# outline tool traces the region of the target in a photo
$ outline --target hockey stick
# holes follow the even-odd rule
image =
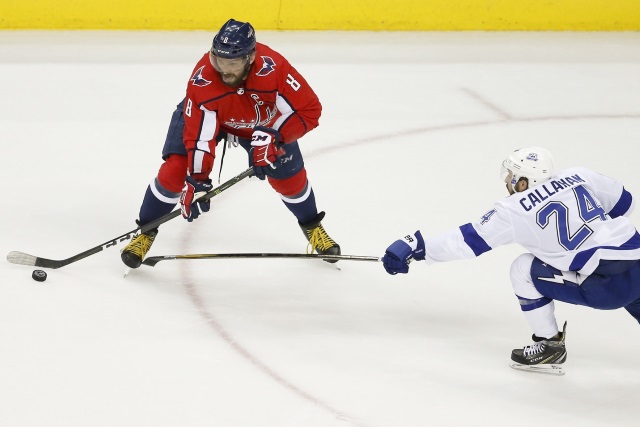
[[[155,256],[146,258],[142,263],[149,266],[155,266],[158,262],[168,260],[182,260],[205,259],[219,259],[242,258],[293,258],[331,260],[369,261],[378,262],[382,260],[378,257],[368,256],[342,255],[301,254],[291,253],[228,253],[224,254],[196,254]]]
[[[66,259],[62,260],[53,260],[45,258],[33,256],[19,251],[12,251],[7,255],[7,259],[10,263],[56,269],[75,262],[95,254],[116,245],[121,242],[135,238],[140,233],[144,233],[182,214],[179,208],[153,221],[97,246]],[[253,167],[248,169],[213,189],[200,195],[196,200],[205,201],[210,199],[236,184],[242,180],[253,175]]]

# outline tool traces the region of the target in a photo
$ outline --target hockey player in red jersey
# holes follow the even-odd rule
[[[242,146],[246,151],[255,175],[262,180],[266,179],[296,218],[312,249],[321,254],[340,255],[340,247],[329,237],[321,223],[325,212],[318,212],[313,190],[308,180],[303,158],[298,145],[298,139],[318,126],[322,107],[316,94],[299,72],[281,55],[264,44],[257,43],[254,29],[250,24],[230,19],[222,27],[213,40],[211,50],[204,55],[195,66],[187,86],[186,96],[173,114],[162,154],[164,159],[157,176],[147,188],[139,214],[138,225],[144,225],[170,212],[179,202],[184,219],[190,222],[209,209],[209,202],[194,202],[194,194],[213,189],[210,177],[213,168],[217,143],[224,140]],[[122,260],[130,269],[139,267],[157,235],[157,228],[136,237],[121,253]]]

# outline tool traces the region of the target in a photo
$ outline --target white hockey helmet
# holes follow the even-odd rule
[[[514,188],[516,184],[522,177],[528,179],[528,186],[532,187],[548,180],[554,173],[553,159],[549,151],[541,147],[532,146],[518,149],[511,153],[502,163],[502,178],[504,179],[511,174],[511,184]]]

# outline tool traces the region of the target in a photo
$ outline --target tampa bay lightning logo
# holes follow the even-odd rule
[[[265,56],[261,56],[263,63],[262,68],[255,74],[258,76],[265,76],[276,70],[275,69],[276,64],[275,62],[271,57]]]
[[[194,85],[202,87],[210,84],[212,82],[207,80],[202,77],[202,73],[204,68],[204,65],[197,70],[195,71],[194,75],[190,79]]]
[[[481,224],[483,224],[487,223],[496,212],[496,209],[492,209],[481,217]]]

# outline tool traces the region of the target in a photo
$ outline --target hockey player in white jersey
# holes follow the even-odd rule
[[[562,365],[566,359],[565,337],[566,323],[560,332],[554,313],[554,300],[600,309],[624,308],[640,323],[640,235],[628,217],[635,205],[632,196],[618,181],[585,168],[571,168],[555,173],[551,155],[545,148],[529,147],[513,151],[502,164],[502,171],[509,196],[499,201],[477,221],[463,225],[447,233],[426,239],[418,231],[392,243],[381,260],[389,274],[407,273],[411,260],[424,260],[428,264],[476,257],[500,245],[518,243],[530,252],[515,258],[510,271],[511,281],[522,311],[533,331],[533,344],[512,351],[511,366],[517,369],[559,374],[563,374]]]

